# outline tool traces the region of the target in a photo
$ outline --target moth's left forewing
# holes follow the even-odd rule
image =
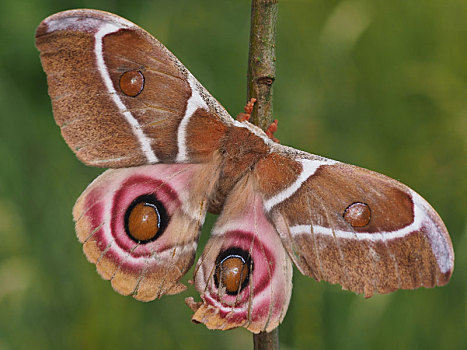
[[[44,20],[39,26],[36,33],[36,44],[41,53],[41,61],[48,78],[48,85],[56,122],[60,126],[64,139],[81,161],[88,165],[107,167],[121,167],[154,163],[207,162],[219,148],[227,127],[232,121],[229,115],[166,47],[140,27],[116,15],[96,10],[71,10],[52,15]]]
[[[406,186],[385,176],[368,170],[285,148],[278,152],[273,152],[257,164],[255,171],[258,187],[264,194],[264,204],[269,217],[273,221],[285,247],[301,272],[316,279],[341,284],[343,288],[370,296],[374,293],[386,293],[399,289],[413,289],[421,286],[430,287],[446,284],[452,274],[454,255],[449,235],[440,217],[424,199]]]

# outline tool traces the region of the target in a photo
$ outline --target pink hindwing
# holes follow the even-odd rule
[[[148,301],[166,294],[178,293],[186,287],[177,283],[192,265],[195,255],[200,228],[203,222],[207,208],[207,198],[212,188],[212,181],[205,181],[216,176],[218,169],[195,164],[186,165],[170,164],[159,164],[136,167],[108,170],[91,183],[78,200],[73,211],[77,234],[89,261],[96,264],[97,270],[104,279],[110,280],[115,290],[124,295],[133,295],[136,299]],[[144,227],[134,227],[135,215],[140,215],[137,207],[139,203],[158,214],[156,230],[148,230]],[[150,211],[145,216],[146,222],[151,220]],[[199,188],[196,192],[190,191],[191,188]]]
[[[55,119],[67,144],[86,165],[119,168],[106,171],[89,185],[77,201],[73,211],[77,234],[87,258],[119,293],[146,301],[183,291],[186,287],[179,282],[193,264],[199,233],[207,211],[220,214],[209,240],[195,268],[194,283],[203,301],[187,298],[187,303],[194,311],[193,320],[213,329],[227,329],[242,326],[255,333],[273,330],[283,319],[288,307],[292,286],[292,260],[302,273],[313,278],[339,284],[346,289],[369,296],[401,289],[441,286],[448,282],[453,270],[454,256],[451,240],[441,218],[422,197],[406,186],[381,174],[296,150],[273,142],[263,131],[246,121],[234,121],[226,111],[164,46],[140,27],[116,15],[96,10],[71,10],[47,17],[37,28],[36,42],[47,77]]]
[[[204,303],[195,309],[194,320],[205,324],[210,329],[229,329],[234,327],[243,326],[255,333],[262,331],[270,331],[278,326],[285,315],[289,302],[292,286],[292,269],[291,262],[273,226],[265,215],[261,193],[255,192],[253,177],[247,174],[236,186],[226,201],[223,211],[219,218],[195,270],[195,285]],[[239,283],[229,283],[233,269],[241,275]],[[230,261],[239,261],[239,267]]]

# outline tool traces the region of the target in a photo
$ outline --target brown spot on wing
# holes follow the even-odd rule
[[[354,227],[362,227],[368,225],[371,219],[371,211],[368,205],[360,202],[356,202],[348,206],[345,210],[343,214],[344,219]]]
[[[397,182],[383,175],[353,166],[339,163],[334,165],[325,165],[318,168],[314,175],[310,176],[291,197],[278,204],[278,208],[288,219],[291,225],[296,225],[309,223],[310,215],[310,208],[304,204],[309,193],[313,194],[311,201],[311,221],[321,226],[330,227],[332,220],[334,229],[373,233],[381,231],[393,231],[409,225],[413,220],[413,205],[410,195],[402,189]],[[366,203],[371,209],[371,219],[368,225],[354,227],[341,216],[348,206],[356,202]]]
[[[144,87],[144,75],[138,70],[130,70],[123,73],[120,77],[119,85],[121,91],[126,95],[131,97],[135,97],[140,94]]]

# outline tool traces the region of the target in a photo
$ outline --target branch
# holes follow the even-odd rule
[[[249,52],[247,80],[247,101],[255,97],[257,101],[251,114],[250,122],[260,127],[261,129],[266,130],[272,121],[272,88],[275,78],[275,52],[276,22],[278,10],[278,0],[252,0],[251,13],[251,22]],[[254,350],[275,350],[279,349],[279,343],[278,328],[269,333],[264,332],[253,335]]]
[[[274,330],[269,333],[263,332],[256,334],[253,335],[254,349],[255,350],[278,350],[279,348],[279,337],[278,328],[275,328]]]
[[[256,103],[251,116],[250,122],[265,130],[272,123],[272,86],[275,79],[275,41],[276,23],[278,8],[278,0],[252,0],[251,15],[250,43],[249,48],[249,60],[247,78],[247,90],[248,100],[252,98],[256,98]]]

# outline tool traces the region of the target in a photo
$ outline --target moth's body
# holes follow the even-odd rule
[[[266,156],[270,152],[270,148],[265,142],[266,134],[262,138],[252,133],[248,128],[233,126],[228,131],[224,142],[220,150],[222,162],[219,180],[215,189],[214,196],[210,198],[209,205],[209,211],[215,213],[219,214],[224,204],[226,198],[238,181],[254,168],[258,161]]]
[[[365,295],[446,284],[452,274],[454,257],[451,241],[442,220],[425,200],[406,186],[381,174],[307,153],[274,143],[261,130],[247,122],[234,121],[225,110],[166,48],[141,28],[115,15],[95,10],[74,10],[57,14],[45,19],[37,29],[36,38],[43,66],[47,74],[55,119],[67,143],[81,161],[89,165],[116,168],[103,173],[81,195],[73,210],[77,234],[86,255],[104,279],[110,279],[116,291],[146,301],[185,290],[179,281],[193,263],[200,229],[207,210],[220,214],[207,245],[195,269],[195,286],[202,296],[203,303],[188,302],[195,312],[192,320],[205,323],[209,328],[224,329],[243,326],[256,333],[273,329],[282,321],[288,306],[292,284],[292,260],[301,272],[316,279],[341,284],[343,288]]]

